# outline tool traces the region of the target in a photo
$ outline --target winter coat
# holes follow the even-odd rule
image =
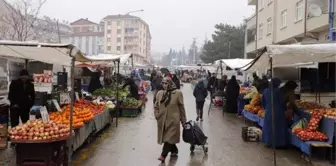
[[[205,87],[203,82],[202,81],[198,83],[194,89],[193,94],[196,100],[196,102],[204,102],[206,97],[207,97],[207,89]]]
[[[181,91],[177,89],[176,89],[172,91],[170,103],[166,106],[165,105],[165,104],[160,102],[165,92],[165,91],[162,90],[158,92],[156,97],[157,99],[155,103],[154,110],[154,114],[157,121],[157,140],[158,144],[161,144],[166,142],[171,144],[175,144],[180,142],[180,127],[182,122],[182,124],[186,123],[186,116],[183,99],[183,95]]]

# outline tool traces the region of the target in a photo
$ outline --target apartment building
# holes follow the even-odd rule
[[[128,15],[109,15],[103,18],[104,26],[104,53],[110,53],[121,54],[130,53],[134,54],[133,59],[135,63],[147,63],[150,61],[151,43],[151,36],[148,24],[140,18],[138,17],[127,14]]]
[[[277,44],[287,44],[298,43],[303,41],[320,40],[318,41],[328,40],[329,24],[329,0],[248,0],[248,5],[252,5],[256,7],[255,13],[251,17],[247,19],[247,24],[245,40],[245,57],[249,58],[253,58],[256,56],[256,52],[266,46],[274,43]]]
[[[94,55],[98,55],[99,53],[103,53],[103,44],[104,35],[103,26],[102,24],[98,24],[87,19],[82,18],[76,21],[75,21],[70,24],[73,32],[69,37],[65,36],[63,39],[64,42],[69,43],[70,43],[76,46],[86,55],[90,55],[90,56]]]

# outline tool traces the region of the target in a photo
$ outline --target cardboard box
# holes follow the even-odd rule
[[[8,132],[7,124],[0,124],[0,137],[6,136],[7,138]]]
[[[0,137],[0,148],[1,150],[6,149],[7,149],[8,142],[7,141],[7,137]]]

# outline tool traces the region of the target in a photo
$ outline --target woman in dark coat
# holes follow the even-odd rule
[[[230,113],[237,113],[238,108],[237,101],[239,94],[240,88],[239,84],[238,84],[235,76],[232,76],[228,83],[228,85],[226,87],[226,111]]]
[[[92,94],[95,90],[103,88],[102,83],[101,85],[100,79],[101,73],[99,72],[93,72],[91,78],[88,88],[88,92]]]
[[[196,104],[197,116],[196,120],[197,122],[200,118],[200,120],[203,121],[203,109],[206,97],[207,97],[207,90],[202,80],[200,81],[199,81],[197,85],[195,87],[193,92],[194,98],[195,96]]]

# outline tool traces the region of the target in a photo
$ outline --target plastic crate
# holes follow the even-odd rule
[[[121,117],[134,117],[138,116],[139,111],[138,108],[133,108],[135,109],[121,109],[121,115],[120,113]]]

